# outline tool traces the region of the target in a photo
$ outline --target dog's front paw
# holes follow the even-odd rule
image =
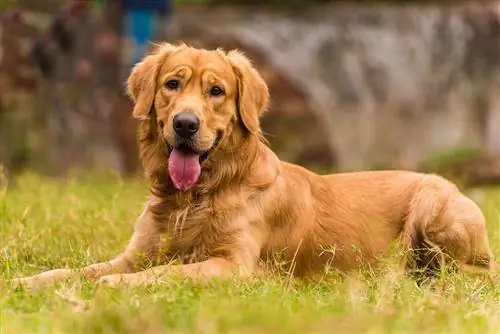
[[[123,283],[123,275],[115,274],[117,275],[107,275],[100,278],[99,278],[98,282],[98,286],[102,286],[114,288],[118,287],[119,285]]]
[[[23,288],[31,290],[43,288],[44,287],[50,285],[67,278],[71,276],[73,272],[69,269],[56,269],[48,271],[36,275],[18,278],[11,280],[8,282],[11,287],[15,289],[18,288]]]
[[[39,285],[40,285],[38,281],[31,277],[24,277],[22,278],[18,278],[10,280],[7,281],[7,284],[12,290],[21,289],[33,290],[39,287]]]

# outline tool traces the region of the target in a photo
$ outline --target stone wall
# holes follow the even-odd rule
[[[183,40],[197,46],[211,47],[240,48],[250,56],[269,84],[272,96],[272,107],[263,120],[264,130],[274,149],[281,158],[318,169],[354,170],[372,167],[417,168],[430,153],[462,147],[478,149],[490,155],[500,155],[500,78],[498,74],[500,58],[500,15],[495,2],[479,5],[374,5],[342,5],[336,4],[285,9],[256,7],[178,6],[167,30],[170,41]],[[32,27],[30,32],[17,32],[27,28],[4,25],[0,42],[0,100],[15,100],[17,95],[9,93],[23,86],[22,112],[0,111],[0,122],[17,117],[16,127],[0,123],[0,140],[13,142],[14,138],[7,130],[19,136],[28,133],[31,139],[24,137],[38,153],[43,145],[53,147],[49,156],[58,162],[57,172],[71,167],[103,164],[121,171],[137,168],[133,123],[130,116],[130,106],[121,94],[123,78],[118,73],[119,59],[127,59],[118,53],[100,54],[99,40],[107,36],[110,22],[119,21],[118,14],[110,19],[96,12],[79,15],[70,24],[76,51],[66,55],[54,50],[57,67],[53,79],[42,79],[30,66],[26,51],[40,33]],[[46,26],[51,10],[33,7],[28,13],[34,25]],[[34,139],[29,130],[20,127],[30,123],[47,123],[48,128]],[[93,70],[82,76],[75,71],[82,58],[90,60]],[[10,155],[13,145],[7,144],[0,149],[0,159]],[[22,0],[26,8],[42,3],[34,0]],[[122,52],[128,43],[118,42]]]
[[[483,6],[463,5],[429,5],[357,6],[333,5],[302,9],[272,11],[260,8],[207,7],[192,7],[178,8],[172,27],[172,39],[181,39],[207,46],[219,45],[231,47],[236,44],[251,55],[257,55],[257,67],[275,69],[290,88],[288,94],[273,95],[274,101],[303,98],[302,111],[294,111],[292,117],[275,104],[264,122],[266,132],[276,129],[282,114],[289,119],[312,116],[316,122],[287,134],[286,141],[301,142],[306,150],[308,141],[323,141],[312,160],[320,158],[321,152],[341,170],[361,169],[375,165],[409,168],[415,168],[431,152],[464,146],[485,150],[493,154],[500,153],[499,63],[500,26],[494,2]],[[283,133],[270,133],[277,138]]]

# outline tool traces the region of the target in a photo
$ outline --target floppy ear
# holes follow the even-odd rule
[[[260,126],[259,117],[267,110],[269,103],[269,90],[264,80],[258,72],[252,65],[248,58],[241,52],[235,50],[229,52],[228,55],[230,61],[237,76],[238,86],[238,111],[244,127],[252,134],[256,134],[260,133]]]
[[[134,103],[133,117],[142,120],[149,119],[156,92],[159,70],[162,64],[169,55],[179,47],[166,43],[158,45],[157,49],[150,54],[144,57],[141,62],[137,63],[133,68],[127,80],[127,93]]]

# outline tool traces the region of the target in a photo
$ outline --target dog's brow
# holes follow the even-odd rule
[[[200,74],[202,76],[200,77],[205,77],[210,76],[215,78],[219,80],[219,78],[221,78],[224,76],[218,71],[213,70],[215,69],[210,68],[206,68],[202,70]]]
[[[194,71],[192,67],[188,65],[184,64],[179,64],[181,65],[177,65],[165,72],[163,76],[162,75],[162,80],[164,80],[169,77],[175,75],[177,75],[183,77],[191,77]],[[180,73],[180,72],[186,72],[181,74]]]
[[[201,77],[212,76],[218,81],[226,81],[228,78],[227,71],[219,66],[215,65],[209,65],[207,66],[201,70],[201,74],[200,72]]]

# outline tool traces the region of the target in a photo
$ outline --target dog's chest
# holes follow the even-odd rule
[[[161,253],[168,255],[170,257],[176,257],[183,263],[193,263],[203,261],[215,255],[215,251],[226,233],[220,228],[220,224],[214,224],[221,218],[210,209],[195,210],[188,208],[180,210],[175,210],[161,222],[161,235],[159,248]]]

